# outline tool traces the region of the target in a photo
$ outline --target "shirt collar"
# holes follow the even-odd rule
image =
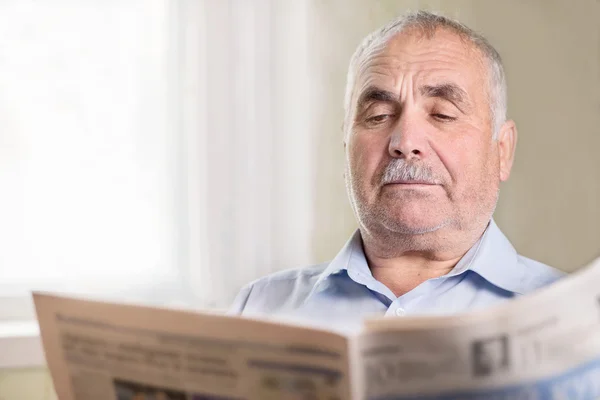
[[[368,270],[368,265],[366,262],[366,258],[363,251],[361,235],[359,230],[356,230],[340,251],[321,274],[315,285],[315,287],[319,286],[326,279],[331,276],[348,270],[351,263],[350,261],[360,261],[361,255]]]
[[[481,237],[446,276],[447,277],[460,275],[468,271],[473,271],[495,286],[510,292],[521,294],[527,289],[529,281],[523,269],[519,268],[517,252],[492,219]],[[363,279],[373,279],[364,254],[360,232],[357,229],[341,250],[320,275],[314,287],[312,292],[323,286],[330,277],[345,271],[354,280],[363,285],[368,285]]]
[[[479,248],[471,264],[470,269],[475,272],[494,285],[507,291],[519,294],[526,293],[531,286],[531,280],[536,277],[528,273],[527,269],[520,265],[517,252],[508,239],[501,231],[493,219],[489,225],[481,239]]]

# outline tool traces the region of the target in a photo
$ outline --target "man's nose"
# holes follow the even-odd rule
[[[395,158],[403,158],[407,159],[422,158],[426,156],[428,144],[427,143],[425,121],[420,121],[417,115],[404,114],[400,118],[390,136],[389,149],[389,154]]]

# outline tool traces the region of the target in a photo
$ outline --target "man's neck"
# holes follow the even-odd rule
[[[450,272],[459,261],[461,257],[449,260],[440,261],[434,260],[428,260],[422,257],[409,255],[391,259],[380,258],[376,256],[367,256],[368,261],[373,277],[385,285],[398,297],[410,291],[427,280],[445,275]],[[369,253],[366,249],[364,253]]]
[[[446,239],[435,238],[427,240],[428,245],[422,246],[424,237],[419,238],[420,246],[415,242],[415,238],[407,237],[397,237],[391,242],[389,236],[382,240],[378,240],[374,237],[361,233],[365,255],[373,277],[388,287],[398,297],[410,291],[427,280],[448,274],[477,241],[485,229],[469,235],[438,235]]]

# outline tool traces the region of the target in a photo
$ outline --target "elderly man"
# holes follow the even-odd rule
[[[446,314],[484,307],[535,290],[560,278],[561,272],[519,255],[491,218],[498,199],[500,182],[509,179],[517,137],[515,122],[506,119],[506,83],[500,56],[487,40],[464,25],[445,17],[421,11],[395,20],[366,37],[353,55],[349,68],[345,104],[345,124],[346,180],[349,197],[360,228],[331,262],[313,267],[281,272],[253,282],[242,290],[231,311],[248,316],[268,316],[344,331],[357,330],[365,317]]]

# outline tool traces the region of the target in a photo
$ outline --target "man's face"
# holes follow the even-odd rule
[[[358,73],[354,90],[350,130],[346,143],[346,178],[350,197],[361,227],[410,234],[426,233],[449,226],[455,229],[470,229],[487,221],[493,212],[497,199],[500,180],[509,176],[501,172],[498,147],[493,139],[486,66],[480,52],[454,34],[440,29],[431,39],[408,30],[392,39],[384,51],[371,59]]]

